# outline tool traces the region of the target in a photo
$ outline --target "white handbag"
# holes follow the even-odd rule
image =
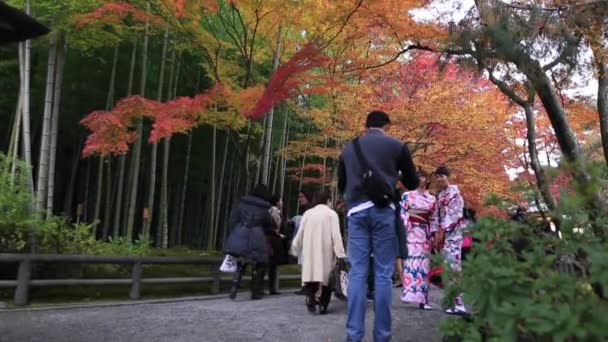
[[[224,259],[220,267],[220,271],[222,272],[229,273],[233,273],[237,271],[237,259],[231,255],[227,254]]]

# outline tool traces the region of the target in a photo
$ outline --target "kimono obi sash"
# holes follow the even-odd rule
[[[423,224],[429,224],[430,222],[431,216],[431,212],[427,210],[419,209],[411,208],[413,209],[408,210],[409,215],[408,219],[412,222]]]

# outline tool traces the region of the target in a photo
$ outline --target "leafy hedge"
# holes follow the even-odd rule
[[[519,222],[491,217],[484,217],[473,227],[474,237],[480,240],[475,245],[471,254],[463,264],[463,272],[459,275],[445,275],[459,278],[457,282],[448,286],[446,299],[463,290],[465,294],[465,300],[473,309],[472,317],[450,317],[442,322],[440,329],[446,341],[608,341],[608,299],[605,292],[608,288],[608,242],[599,237],[608,231],[608,222],[605,217],[593,217],[584,206],[581,196],[564,194],[553,217],[559,218],[559,233],[552,232],[548,225],[537,219],[529,219]]]

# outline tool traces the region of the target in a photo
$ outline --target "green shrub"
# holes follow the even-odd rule
[[[0,252],[20,252],[26,250],[28,238],[33,231],[34,227],[37,227],[35,217],[32,213],[33,200],[32,195],[29,190],[29,183],[28,178],[29,172],[24,163],[17,161],[13,173],[10,160],[0,152]]]
[[[481,241],[475,245],[470,256],[463,264],[463,273],[455,276],[458,280],[446,289],[447,298],[461,292],[465,292],[465,301],[473,307],[473,315],[468,319],[450,317],[441,323],[440,329],[447,340],[484,341],[601,341],[608,340],[608,299],[604,292],[608,285],[608,243],[598,237],[597,232],[608,231],[605,218],[595,217],[592,221],[580,197],[563,194],[559,208],[552,216],[560,218],[560,235],[554,234],[536,220],[519,223],[485,216],[473,228],[474,236]],[[572,265],[572,272],[560,272],[560,263]]]
[[[99,243],[95,238],[94,227],[84,223],[70,224],[68,219],[59,217],[51,217],[42,223],[39,232],[39,244],[38,251],[42,253],[69,254],[88,254],[92,253],[96,250]]]
[[[120,238],[114,239],[110,238],[110,242],[102,242],[98,243],[95,247],[94,254],[103,255],[113,255],[136,256],[144,256],[150,254],[151,248],[151,242],[149,239],[145,238],[136,241],[132,243],[123,237],[118,237]]]

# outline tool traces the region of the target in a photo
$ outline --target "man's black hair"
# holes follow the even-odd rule
[[[367,115],[366,124],[366,128],[381,128],[391,123],[390,118],[388,114],[382,111],[372,111]]]

